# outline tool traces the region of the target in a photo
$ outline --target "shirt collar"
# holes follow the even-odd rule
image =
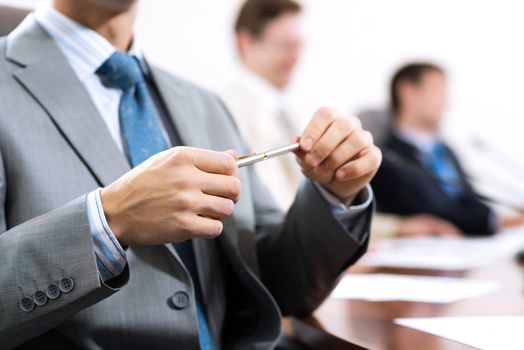
[[[414,146],[421,152],[424,154],[429,154],[438,143],[437,137],[426,133],[420,132],[419,130],[412,128],[408,126],[399,126],[395,132],[399,138],[405,141]]]
[[[82,82],[90,76],[94,74],[99,67],[117,50],[112,44],[99,34],[66,16],[55,9],[48,2],[42,2],[37,5],[34,14],[34,18],[47,32],[59,47],[72,67],[78,77]],[[146,68],[138,40],[134,39],[128,54],[136,56],[140,61],[142,69]]]
[[[255,91],[260,99],[264,102],[267,107],[278,111],[284,107],[285,103],[285,94],[280,90],[276,88],[272,85],[266,80],[250,70],[243,66],[240,69],[240,75],[242,80],[247,86],[250,90]]]

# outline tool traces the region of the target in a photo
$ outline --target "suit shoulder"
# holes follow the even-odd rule
[[[156,67],[152,67],[155,78],[160,78],[169,83],[169,85],[178,90],[183,91],[183,95],[191,101],[214,111],[221,111],[214,117],[217,118],[222,117],[228,120],[228,122],[233,123],[237,129],[237,126],[228,108],[220,96],[216,93],[208,89],[198,85],[174,74],[164,69]]]
[[[151,66],[155,79],[161,79],[169,85],[172,88],[182,92],[184,98],[191,102],[196,109],[204,112],[207,116],[212,115],[215,122],[216,121],[221,120],[233,128],[236,135],[240,138],[241,133],[233,117],[228,108],[218,94],[210,90],[200,86],[161,68]]]
[[[202,99],[213,100],[219,100],[217,94],[188,80],[170,72],[162,68],[154,66],[153,69],[155,76],[160,77],[167,80],[171,84],[175,86],[184,91],[184,93],[192,97],[197,97]]]

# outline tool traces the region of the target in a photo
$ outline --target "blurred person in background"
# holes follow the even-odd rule
[[[293,135],[299,134],[302,128],[298,120],[294,118],[286,101],[285,90],[289,83],[297,63],[300,58],[303,41],[300,24],[301,5],[291,0],[247,0],[241,7],[235,23],[236,43],[241,64],[238,74],[218,92],[235,118],[250,147],[258,152],[289,143]],[[280,206],[286,209],[293,200],[302,176],[292,154],[269,161],[257,164],[256,169],[262,176],[263,183],[268,187]]]
[[[485,204],[480,200],[478,195],[474,190],[455,153],[443,141],[440,135],[440,130],[447,102],[447,79],[443,69],[431,63],[411,63],[401,68],[393,77],[390,88],[391,100],[394,119],[391,130],[383,146],[384,160],[373,183],[379,211],[404,216],[420,214],[428,214],[445,220],[467,234],[491,234],[500,229],[524,224],[524,215],[512,217],[499,217]]]
[[[291,136],[297,134],[300,128],[286,104],[285,91],[300,57],[303,41],[300,25],[301,6],[292,0],[248,0],[242,5],[235,23],[236,44],[241,62],[240,73],[219,92],[237,121],[250,146],[256,151],[265,150],[290,141]],[[375,217],[372,224],[373,237],[382,238],[401,236],[414,236],[439,235],[455,237],[462,233],[459,229],[447,221],[428,215],[416,215],[405,218],[400,216],[380,214]],[[288,207],[294,198],[301,175],[292,155],[256,164],[257,171],[263,175],[262,179],[269,188],[279,204],[284,208]]]

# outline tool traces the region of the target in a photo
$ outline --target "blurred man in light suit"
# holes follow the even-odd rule
[[[524,214],[513,217],[499,217],[481,200],[473,188],[455,153],[445,143],[439,134],[447,102],[447,79],[443,69],[433,64],[423,62],[408,64],[399,69],[393,77],[390,88],[394,119],[392,131],[382,148],[384,152],[384,161],[376,177],[373,181],[379,211],[405,216],[422,214],[429,215],[442,219],[455,226],[465,234],[474,234],[487,235],[506,227],[518,226],[524,224]]]
[[[373,198],[368,184],[381,162],[381,153],[355,118],[343,118],[335,111],[323,107],[311,119],[301,136],[296,156],[307,176],[287,214],[279,209],[251,167],[237,169],[235,151],[243,153],[248,150],[224,105],[215,95],[148,64],[132,33],[138,2],[131,0],[55,0],[51,6],[44,2],[12,34],[0,40],[0,290],[0,346],[6,350],[22,345],[24,349],[272,349],[279,339],[282,315],[306,315],[312,312],[330,292],[341,273],[367,250]]]
[[[285,90],[289,83],[301,55],[303,40],[300,25],[301,6],[292,0],[248,0],[243,3],[235,23],[235,36],[238,53],[241,65],[236,75],[220,89],[219,94],[231,111],[248,143],[254,151],[263,151],[275,146],[289,143],[292,137],[302,131],[303,126],[288,103]],[[271,162],[260,163],[255,166],[263,181],[281,207],[287,209],[293,201],[302,176],[301,172],[292,155],[288,155]]]

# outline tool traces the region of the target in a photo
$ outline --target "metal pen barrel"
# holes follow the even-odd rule
[[[263,153],[257,153],[249,155],[239,157],[237,160],[237,165],[239,168],[259,162],[271,158],[283,155],[296,150],[299,148],[299,143],[292,144],[270,150]]]

